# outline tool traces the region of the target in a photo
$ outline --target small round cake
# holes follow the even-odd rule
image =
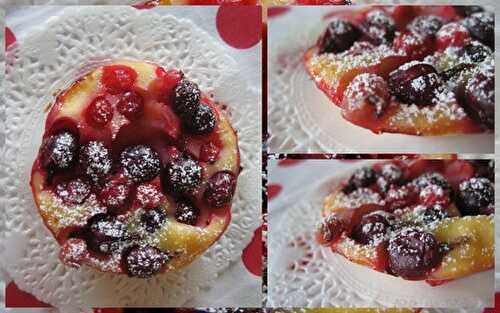
[[[84,264],[104,272],[125,273],[132,277],[148,278],[158,273],[176,270],[190,263],[212,245],[223,233],[231,220],[231,205],[240,169],[240,162],[237,136],[228,119],[212,100],[201,92],[197,84],[185,77],[181,71],[165,69],[152,63],[133,61],[126,61],[102,66],[80,78],[67,89],[58,95],[47,116],[42,143],[32,168],[31,186],[35,202],[46,225],[61,246],[60,258],[68,266],[79,267]]]

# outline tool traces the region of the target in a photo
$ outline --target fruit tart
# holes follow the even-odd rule
[[[104,272],[123,273],[133,277],[147,278],[157,273],[176,270],[190,263],[220,237],[230,222],[232,201],[240,168],[240,162],[237,136],[227,117],[211,99],[202,93],[197,85],[178,70],[167,70],[149,62],[125,61],[102,66],[80,78],[57,96],[47,116],[42,143],[32,168],[31,186],[35,202],[46,225],[61,246],[60,257],[65,264],[76,267],[84,264]]]
[[[355,263],[407,280],[424,280],[431,285],[436,285],[493,268],[494,262],[494,165],[492,160],[392,160],[357,169],[352,175],[333,190],[324,201],[323,214],[324,218],[317,228],[316,237],[318,242]]]
[[[372,6],[372,7],[337,13],[317,41],[316,45],[307,50],[304,59],[306,69],[317,85],[341,111],[343,118],[356,125],[368,129],[377,134],[385,132],[425,136],[489,132],[494,129],[494,14],[476,6]]]

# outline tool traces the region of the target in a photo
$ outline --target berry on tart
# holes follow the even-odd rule
[[[342,116],[352,123],[378,134],[385,132],[425,136],[488,132],[492,132],[494,125],[494,57],[492,52],[494,40],[494,19],[491,12],[486,12],[479,8],[455,7],[432,7],[376,6],[333,17],[315,45],[308,49],[304,57],[305,68],[316,84],[341,111]]]
[[[330,194],[325,198],[323,212],[324,220],[317,226],[316,239],[318,243],[345,257],[351,261],[406,280],[424,280],[431,285],[437,285],[492,268],[494,263],[494,188],[491,180],[494,170],[493,160],[416,160],[387,161],[357,170]],[[380,183],[380,178],[384,178],[383,189]]]
[[[231,204],[240,170],[238,142],[236,134],[225,114],[191,81],[179,71],[171,70],[167,71],[157,65],[145,62],[125,61],[102,66],[84,76],[58,95],[47,116],[42,144],[32,167],[31,185],[35,201],[44,222],[61,246],[60,259],[69,266],[76,267],[87,265],[100,271],[125,274],[133,277],[147,278],[162,272],[174,271],[190,263],[218,240],[229,224],[231,215]]]

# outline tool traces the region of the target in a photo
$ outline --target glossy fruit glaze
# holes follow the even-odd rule
[[[372,166],[358,169],[329,195],[325,198],[323,210],[324,219],[317,230],[317,241],[354,262],[388,274],[408,280],[425,280],[433,286],[492,268],[494,264],[494,164],[492,160],[395,160],[377,163]]]
[[[329,15],[330,23],[318,40],[316,45],[307,51],[304,58],[306,68],[319,88],[340,108],[343,117],[354,124],[368,129],[375,133],[389,132],[416,135],[438,135],[492,131],[494,123],[494,96],[493,15],[479,7],[445,6],[373,6],[368,8],[335,12]]]
[[[200,92],[199,87],[177,70],[166,70],[152,63],[133,61],[125,61],[102,66],[82,77],[58,95],[47,116],[42,144],[32,167],[31,184],[34,198],[45,223],[61,246],[60,258],[65,264],[76,267],[85,264],[102,271],[127,274],[131,276],[146,278],[160,272],[175,270],[188,264],[217,240],[229,224],[231,216],[231,204],[239,171],[239,153],[237,137],[226,116],[210,98]]]

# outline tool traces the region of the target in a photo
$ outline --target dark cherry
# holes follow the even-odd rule
[[[425,16],[418,16],[407,26],[410,31],[416,33],[426,36],[433,36],[437,33],[444,23],[443,19],[437,16],[431,15]]]
[[[404,229],[391,238],[388,245],[389,264],[388,264],[390,272],[405,279],[414,280],[424,277],[426,273],[430,271],[440,263],[442,256],[441,256],[438,242],[432,234],[415,229]]]
[[[110,210],[114,211],[118,211],[124,208],[129,203],[130,191],[131,193],[130,187],[131,183],[127,178],[123,177],[115,177],[117,178],[112,178],[105,182],[104,186],[100,191],[98,197],[101,203]]]
[[[217,208],[222,207],[230,203],[234,194],[236,187],[236,178],[234,174],[228,171],[221,171],[212,175],[209,180],[207,187],[204,193],[204,198],[207,204],[211,207],[215,207]]]
[[[377,175],[374,169],[370,167],[364,167],[354,171],[347,184],[343,189],[343,192],[348,193],[353,191],[358,188],[367,187],[376,182]]]
[[[466,17],[479,12],[483,12],[484,10],[485,9],[480,6],[476,6],[460,5],[456,5],[458,6],[453,6],[457,14],[463,17]]]
[[[163,208],[156,208],[148,210],[142,214],[140,218],[142,223],[145,227],[148,232],[152,233],[159,229],[161,225],[165,220],[167,216]]]
[[[200,101],[200,97],[201,93],[199,88],[197,84],[193,82],[186,79],[182,79],[178,84],[175,89],[175,99],[173,108],[175,112],[181,116],[189,115],[193,113],[198,108]]]
[[[361,36],[361,32],[357,26],[348,21],[339,19],[335,19],[329,24],[327,28],[319,39],[317,43],[319,50],[319,54],[326,53],[337,53],[342,52],[349,49]]]
[[[366,34],[370,37],[370,41],[377,45],[379,44],[391,42],[394,38],[396,29],[394,20],[387,14],[381,10],[374,10],[369,12],[366,16],[365,24]]]
[[[431,185],[436,185],[442,188],[443,188],[444,191],[451,192],[451,187],[450,185],[444,176],[436,172],[429,172],[431,173],[427,173],[423,174],[412,181],[412,184],[416,187],[418,191],[420,191],[427,187]]]
[[[476,215],[480,214],[480,211],[488,208],[489,206],[494,204],[494,187],[491,181],[484,177],[474,177],[462,182],[459,186],[456,202],[457,206],[463,215]]]
[[[316,238],[318,242],[322,245],[329,245],[338,240],[344,231],[346,231],[346,226],[344,221],[335,214],[331,214],[326,217],[323,220],[318,226],[316,232]]]
[[[211,107],[205,104],[200,103],[195,110],[191,113],[187,115],[183,116],[183,122],[186,129],[189,132],[196,135],[205,135],[210,133],[214,130],[216,123],[216,117],[214,112]]]
[[[474,13],[467,18],[463,20],[464,27],[466,27],[473,38],[478,40],[492,49],[494,49],[494,14],[491,12],[477,12],[479,13]]]
[[[86,119],[88,123],[94,126],[102,127],[108,124],[111,120],[113,116],[113,108],[110,102],[106,98],[105,96],[98,96],[90,103],[87,109],[86,114]]]
[[[178,222],[190,225],[194,225],[197,223],[199,216],[200,212],[199,209],[190,202],[185,200],[178,200],[176,208],[175,217]]]
[[[470,63],[478,63],[482,61],[492,54],[491,49],[484,45],[478,42],[474,42],[464,45],[458,52],[458,57],[465,58],[465,62]]]
[[[485,177],[489,179],[490,181],[494,182],[495,180],[495,161],[493,160],[471,160],[472,163],[476,173],[475,174],[476,177]]]
[[[403,173],[400,167],[392,163],[388,163],[383,165],[380,171],[380,174],[377,179],[377,186],[379,187],[380,191],[384,192],[384,193],[388,191],[391,185],[400,185],[403,180]]]
[[[54,191],[58,198],[60,198],[65,204],[72,205],[76,205],[81,204],[87,199],[90,194],[91,189],[89,184],[83,180],[79,178],[66,182],[62,182],[57,185],[56,186]]]
[[[354,230],[351,237],[361,244],[377,244],[383,240],[387,232],[390,227],[390,223],[386,215],[386,214],[373,213],[363,216],[360,223]]]
[[[397,70],[391,73],[388,80],[390,92],[399,99],[404,102],[409,104],[426,105],[432,105],[432,101],[438,88],[441,86],[442,82],[436,70],[432,65],[424,63],[419,63],[406,67],[401,67]]]
[[[149,245],[144,246],[136,246],[132,247],[125,252],[123,257],[125,270],[130,277],[149,278],[161,271],[164,264],[169,260],[169,256],[158,249]]]
[[[386,195],[385,201],[387,206],[390,211],[407,207],[416,203],[418,199],[418,193],[415,188],[412,184],[407,184],[403,186],[392,185],[389,189]]]
[[[144,110],[144,98],[139,93],[132,91],[127,91],[121,95],[117,104],[117,108],[120,113],[130,120],[136,119],[140,117]]]
[[[110,172],[112,166],[111,153],[109,149],[105,146],[103,142],[97,141],[91,141],[86,144],[80,148],[79,162],[85,174],[94,182],[96,182],[105,176]]]
[[[67,131],[64,131],[51,136],[44,140],[42,147],[41,162],[43,167],[47,169],[58,170],[64,170],[70,168],[73,164],[74,159],[75,161],[78,147],[78,139],[71,133]]]
[[[494,71],[492,69],[482,72],[478,72],[464,85],[464,98],[461,103],[468,115],[486,128],[492,130],[494,129],[495,93]]]
[[[126,233],[126,225],[112,216],[105,214],[97,214],[91,218],[88,222],[85,233],[86,242],[90,250],[97,253],[108,255],[118,248],[121,241],[124,240]]]
[[[188,157],[181,157],[172,161],[163,172],[162,177],[162,186],[165,191],[172,191],[179,194],[192,194],[201,183],[202,169],[199,162]]]
[[[137,182],[143,182],[151,180],[160,173],[160,159],[158,153],[148,146],[144,145],[137,145],[135,146],[131,146],[127,148],[121,153],[120,162],[124,169],[127,175]]]

